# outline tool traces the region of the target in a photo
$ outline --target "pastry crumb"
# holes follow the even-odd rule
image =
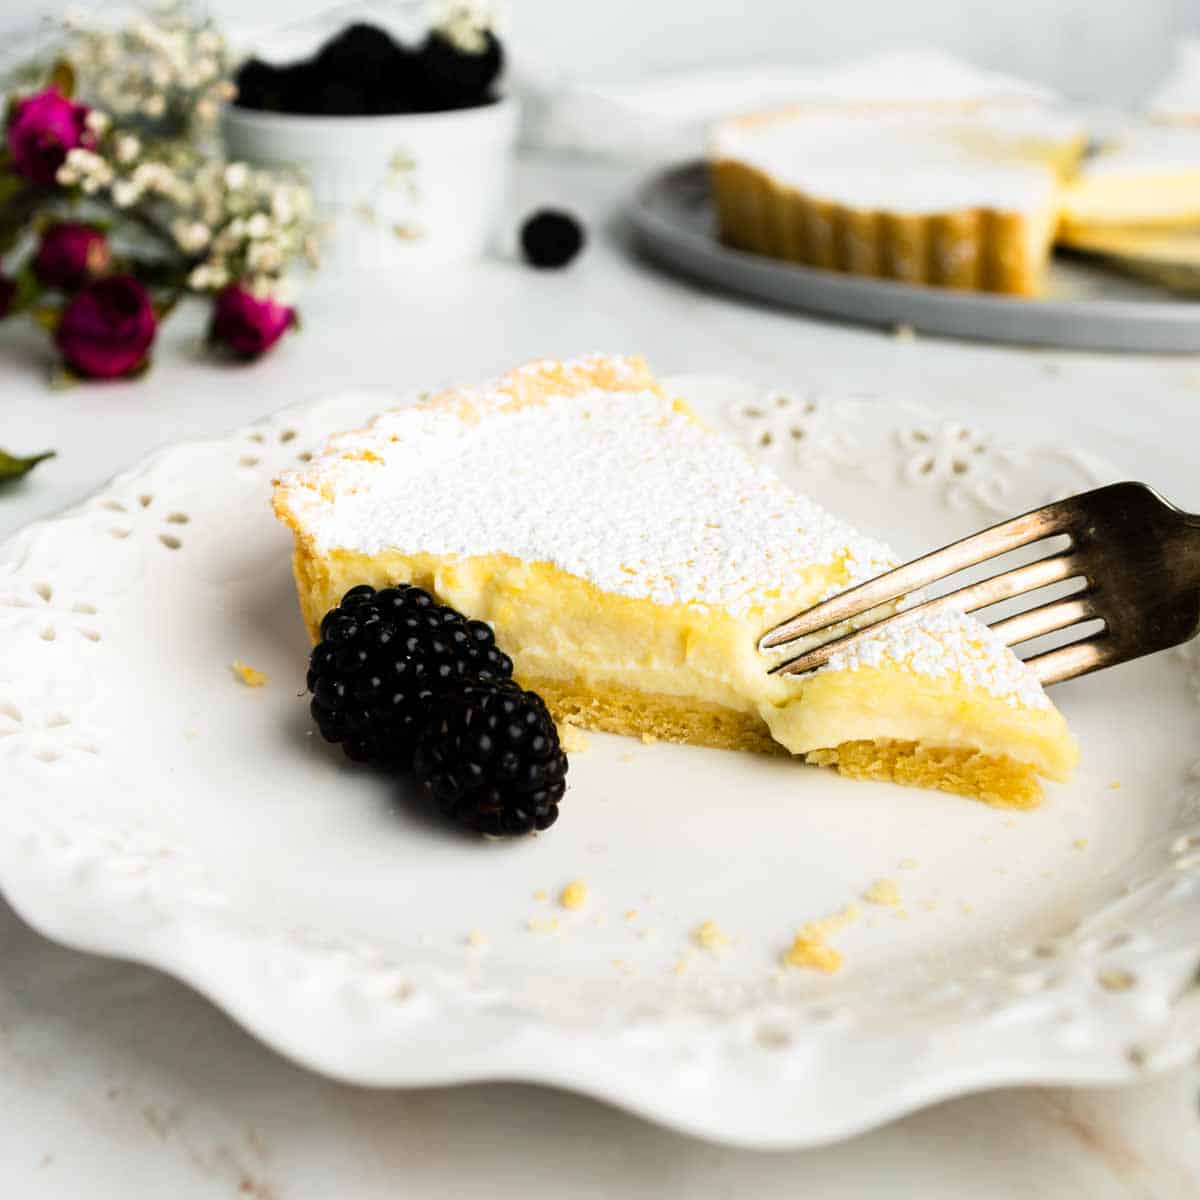
[[[475,948],[479,948],[487,945],[487,938],[480,930],[474,929],[468,933],[465,940],[468,945]]]
[[[830,975],[841,969],[844,960],[840,952],[827,942],[828,935],[860,918],[862,912],[856,904],[851,904],[838,911],[819,919],[807,922],[795,935],[792,944],[781,956],[781,964],[786,967],[814,969]]]
[[[792,945],[782,956],[782,965],[795,968],[808,968],[831,974],[840,970],[843,964],[843,956],[818,933],[807,933],[802,929],[794,938]]]
[[[643,732],[640,736],[641,742],[646,745],[651,745],[656,744],[659,740],[657,736],[648,732]]]
[[[687,970],[690,964],[690,956],[686,954],[682,954],[677,959],[671,968],[671,974],[678,976],[683,975]]]
[[[1122,787],[1120,779],[1115,779],[1110,782],[1109,786],[1110,790],[1118,790]]]
[[[537,901],[543,903],[549,901],[549,893],[547,889],[539,888],[533,892],[533,898]]]
[[[898,341],[910,342],[916,340],[916,330],[914,326],[908,323],[897,323],[893,328],[892,333],[893,337]]]
[[[560,744],[563,751],[569,754],[585,752],[590,746],[590,740],[583,730],[573,724],[565,723],[560,727]]]
[[[638,910],[635,908],[630,908],[624,912],[624,919],[629,922],[636,920],[638,916]]]
[[[635,761],[635,755],[630,752],[624,752],[619,757],[619,761],[626,763],[631,763]]]
[[[964,915],[971,915],[974,913],[975,909],[973,905],[964,901],[959,908]]]
[[[907,857],[901,859],[898,864],[900,869],[907,870],[911,870],[916,869],[919,865],[918,861],[915,858]]]
[[[655,930],[651,927],[645,927],[638,931],[638,935],[642,940],[647,941],[652,940],[655,936]]]
[[[936,911],[938,905],[937,901],[931,898],[925,898],[920,901],[920,906],[923,911],[930,912]]]
[[[586,884],[582,879],[577,879],[567,885],[562,891],[559,898],[562,907],[572,910],[580,909],[586,904],[588,897],[588,889]]]
[[[619,971],[625,974],[630,974],[634,973],[634,967],[625,960],[619,958],[611,960],[612,966]]]
[[[247,687],[256,688],[265,686],[268,682],[268,676],[264,673],[237,658],[232,664],[231,668],[236,678]]]
[[[901,898],[895,881],[888,878],[880,878],[874,882],[867,888],[862,897],[866,902],[876,905],[898,908],[901,904]]]
[[[1084,850],[1088,847],[1089,839],[1085,837],[1078,837],[1073,842],[1073,848],[1078,851]]]
[[[718,954],[730,945],[732,939],[711,920],[707,920],[698,927],[693,933],[692,938],[696,945],[708,952]]]
[[[557,934],[561,928],[559,918],[529,918],[526,927],[529,932],[540,934]]]

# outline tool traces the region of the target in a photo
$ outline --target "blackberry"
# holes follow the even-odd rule
[[[476,681],[501,681],[512,677],[512,661],[496,647],[491,627],[436,602],[427,591],[405,584],[378,590],[366,585],[352,588],[322,620],[319,644],[312,650],[307,679],[312,715],[326,741],[340,743],[351,760],[398,770],[409,770],[418,734],[431,715],[431,706],[448,688]]]
[[[535,213],[526,220],[520,231],[520,241],[525,258],[532,265],[539,268],[558,268],[564,266],[574,259],[584,245],[585,237],[582,225],[570,214],[559,210],[545,209]]]
[[[421,75],[424,106],[434,112],[486,105],[494,100],[493,86],[503,70],[504,56],[501,42],[489,31],[483,31],[484,45],[479,52],[472,53],[460,49],[440,31],[434,29],[416,51],[417,68]]]
[[[479,833],[495,836],[512,836],[549,828],[558,817],[558,804],[564,793],[568,761],[559,744],[556,726],[543,700],[536,693],[524,691],[512,680],[471,683],[448,694],[418,740],[414,764],[418,782],[442,812]]]

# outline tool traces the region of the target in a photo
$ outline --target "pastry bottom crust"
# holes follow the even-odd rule
[[[1021,295],[1037,294],[1055,233],[1056,211],[1034,214],[970,208],[941,214],[910,214],[858,209],[817,199],[776,182],[768,175],[735,161],[717,160],[710,169],[722,240],[733,246],[775,258],[858,275],[962,289]]]
[[[622,689],[588,687],[581,682],[524,678],[521,685],[542,694],[556,721],[610,733],[733,750],[787,755],[758,717],[721,706]],[[889,782],[970,796],[998,807],[1031,808],[1038,806],[1043,793],[1035,772],[1026,765],[969,750],[931,747],[912,742],[884,739],[847,742],[833,748],[808,752],[803,761],[813,765],[831,767],[851,778]]]

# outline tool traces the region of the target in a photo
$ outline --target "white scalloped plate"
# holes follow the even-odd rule
[[[24,530],[0,549],[0,887],[35,928],[73,946],[153,964],[192,983],[273,1047],[314,1069],[364,1085],[407,1086],[498,1078],[545,1082],[586,1092],[710,1139],[755,1146],[803,1146],[843,1137],[942,1096],[1014,1081],[1119,1082],[1180,1061],[1200,1044],[1200,829],[1195,734],[1200,658],[1166,655],[1060,688],[1057,696],[1082,738],[1083,770],[1034,813],[1011,814],[953,797],[848,781],[778,760],[596,736],[574,759],[562,820],[549,834],[510,845],[464,839],[311,735],[302,691],[306,648],[289,578],[289,539],[267,510],[270,479],[332,431],[360,422],[388,398],[355,394],[292,410],[223,440],[181,445],[151,459],[72,512]],[[675,382],[712,421],[724,422],[825,502],[914,552],[1007,512],[1107,479],[1111,470],[1083,456],[1029,446],[1009,449],[916,407],[764,394],[747,384],[691,378]],[[862,917],[832,937],[847,965],[834,977],[777,966],[797,926],[855,901]],[[872,907],[857,898],[878,878],[895,879],[904,908]],[[691,932],[713,919],[732,941],[716,954],[693,946]],[[577,876],[588,881],[589,904],[567,912],[554,899]],[[229,666],[238,657],[271,676],[260,690],[236,682]]]

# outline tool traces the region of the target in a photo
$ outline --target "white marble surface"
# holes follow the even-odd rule
[[[1196,1066],[1124,1091],[1007,1090],[945,1104],[841,1146],[800,1154],[762,1155],[704,1146],[586,1100],[531,1088],[495,1085],[399,1094],[375,1093],[328,1083],[281,1062],[184,987],[144,969],[88,958],[43,942],[0,906],[0,1194],[30,1200],[54,1197],[249,1197],[259,1200],[396,1197],[645,1196],[868,1197],[911,1193],[931,1197],[1187,1198],[1200,1194],[1200,1071]],[[410,387],[485,374],[527,357],[606,349],[643,351],[661,372],[724,371],[799,388],[917,397],[1000,432],[1037,422],[1069,443],[1131,465],[1191,509],[1200,511],[1200,479],[1192,468],[1200,425],[1200,362],[981,347],[844,328],[700,293],[626,258],[611,219],[615,202],[629,181],[613,171],[543,162],[523,166],[521,207],[560,200],[590,219],[593,245],[572,271],[542,276],[501,258],[468,269],[363,280],[323,276],[304,299],[305,332],[250,370],[209,364],[200,357],[201,312],[182,313],[167,329],[155,370],[138,384],[48,390],[48,354],[36,334],[10,323],[0,330],[0,444],[17,451],[59,450],[26,484],[0,494],[0,534],[82,497],[115,471],[164,441],[222,431],[291,401],[349,385]]]

